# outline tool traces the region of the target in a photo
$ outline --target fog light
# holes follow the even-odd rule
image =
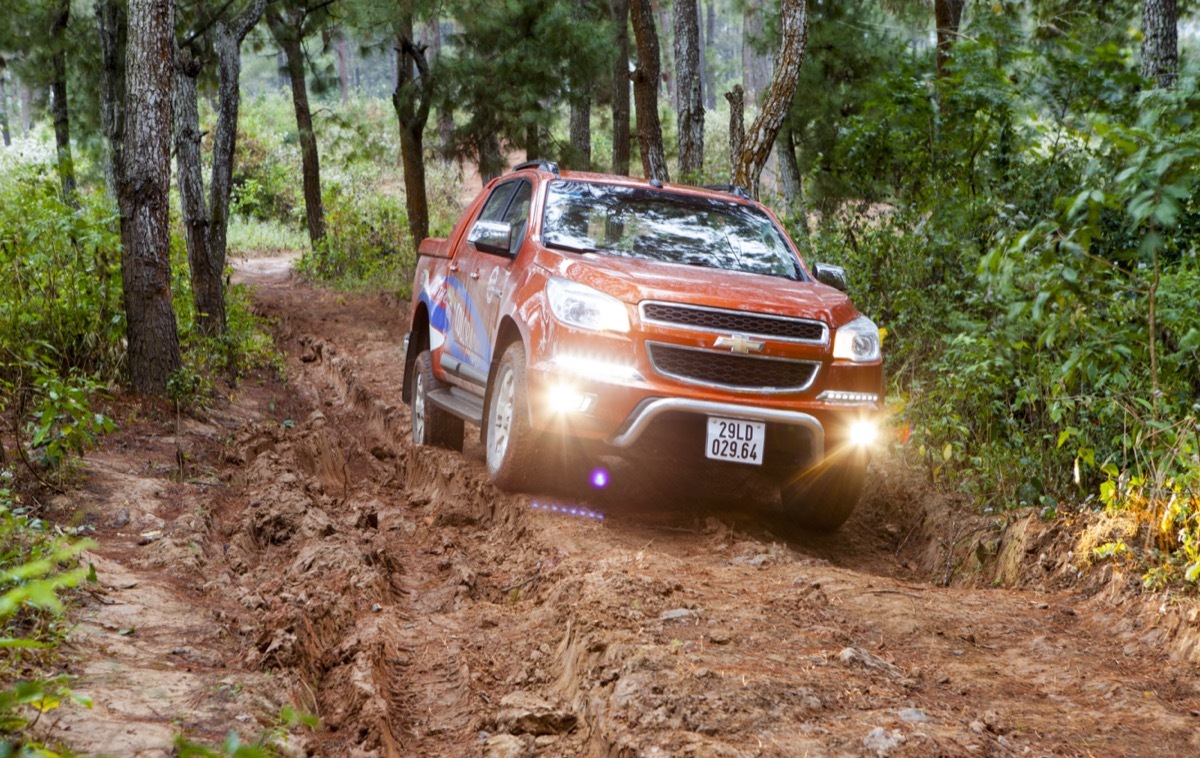
[[[851,425],[849,431],[849,438],[852,444],[861,447],[866,447],[875,443],[879,436],[879,430],[875,423],[869,420],[861,419]]]
[[[571,413],[587,413],[595,402],[595,395],[580,392],[569,386],[563,385],[556,385],[551,387],[547,395],[547,402],[552,411],[562,414]]]

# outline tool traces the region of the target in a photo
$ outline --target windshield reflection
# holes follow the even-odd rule
[[[549,184],[542,234],[545,245],[580,253],[613,254],[677,264],[702,266],[755,274],[802,279],[800,266],[788,243],[766,214],[751,206],[666,191],[560,179]]]

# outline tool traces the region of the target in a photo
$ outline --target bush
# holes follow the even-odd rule
[[[407,214],[400,199],[366,190],[346,188],[328,182],[325,197],[326,237],[316,249],[305,253],[297,264],[297,270],[303,275],[313,279],[335,282],[344,287],[387,289],[406,299],[410,290],[415,260],[414,247],[409,235]]]
[[[67,676],[39,676],[36,672],[48,670],[52,654],[66,637],[70,629],[59,594],[85,580],[89,573],[81,567],[72,567],[79,552],[91,546],[86,540],[70,544],[54,538],[46,524],[31,515],[8,488],[12,472],[0,469],[0,543],[4,548],[0,555],[0,663],[1,680],[9,683],[0,689],[0,754],[22,742],[25,729],[36,723],[42,714],[57,709],[68,698],[90,708],[88,699],[71,693]]]

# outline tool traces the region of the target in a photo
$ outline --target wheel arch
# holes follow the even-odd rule
[[[412,372],[418,355],[429,347],[430,343],[429,326],[429,317],[426,305],[422,302],[418,304],[413,316],[412,323],[405,360],[402,383],[402,400],[410,405],[412,401]]]

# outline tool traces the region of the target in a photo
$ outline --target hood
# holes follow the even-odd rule
[[[835,328],[860,315],[846,294],[814,280],[798,281],[777,277],[594,253],[577,254],[544,249],[539,250],[536,263],[555,275],[584,284],[635,306],[642,300],[674,302],[787,316],[818,318]]]

